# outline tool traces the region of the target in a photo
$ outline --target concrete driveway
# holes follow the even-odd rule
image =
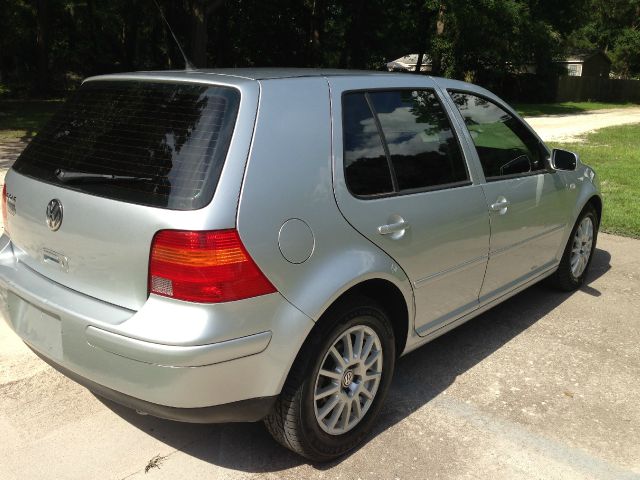
[[[189,425],[145,417],[98,398],[41,363],[0,321],[0,480],[29,479],[219,478],[356,479],[436,478],[549,479],[589,478],[603,480],[640,479],[640,241],[602,234],[588,285],[573,294],[560,294],[542,285],[535,286],[452,332],[400,360],[390,394],[375,432],[364,446],[338,462],[327,465],[310,465],[273,443],[261,424]]]

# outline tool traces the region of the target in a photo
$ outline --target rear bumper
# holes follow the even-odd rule
[[[55,369],[72,380],[88,389],[97,395],[139,412],[170,420],[193,423],[255,422],[264,418],[270,411],[276,401],[277,396],[248,399],[216,406],[196,408],[179,408],[151,403],[116,391],[85,378],[54,362],[33,349],[35,354]]]
[[[0,311],[11,328],[40,356],[66,375],[100,395],[136,409],[161,417],[179,420],[208,422],[257,420],[266,413],[281,389],[291,365],[313,324],[312,320],[290,304],[279,293],[241,301],[214,305],[192,304],[154,296],[136,313],[73,291],[42,276],[25,265],[16,256],[8,237],[0,238]]]

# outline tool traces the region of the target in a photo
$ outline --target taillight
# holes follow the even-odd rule
[[[155,294],[188,301],[207,303],[225,302],[253,297],[277,291],[254,262],[244,247],[236,230],[204,231],[191,231],[163,230],[156,233],[151,248],[149,274],[149,292]]]
[[[4,184],[2,192],[2,219],[5,233],[8,233],[8,216],[7,203],[6,184]]]

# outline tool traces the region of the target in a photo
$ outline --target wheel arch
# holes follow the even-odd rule
[[[395,284],[388,280],[380,278],[372,278],[360,282],[352,286],[340,294],[323,313],[315,324],[317,325],[326,320],[336,306],[355,297],[365,297],[369,298],[380,305],[385,311],[389,317],[394,333],[397,355],[400,356],[405,349],[408,338],[410,326],[410,309],[402,292]]]
[[[362,279],[345,289],[329,303],[320,315],[302,343],[288,373],[283,380],[283,385],[294,369],[302,363],[306,364],[308,360],[304,358],[304,353],[315,343],[319,342],[326,334],[327,327],[330,322],[331,315],[339,306],[355,297],[366,297],[371,299],[382,307],[390,318],[395,338],[396,356],[400,356],[405,350],[409,338],[413,315],[413,304],[409,304],[401,289],[390,280],[378,277]]]
[[[583,207],[582,210],[588,205],[592,205],[596,211],[596,212],[598,216],[598,226],[600,225],[602,217],[602,213],[603,205],[602,200],[599,195],[592,195],[587,201]]]

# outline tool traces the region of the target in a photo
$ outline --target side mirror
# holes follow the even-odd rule
[[[573,171],[576,170],[578,162],[578,155],[572,152],[564,150],[558,149],[553,149],[550,161],[552,169],[555,170]]]

